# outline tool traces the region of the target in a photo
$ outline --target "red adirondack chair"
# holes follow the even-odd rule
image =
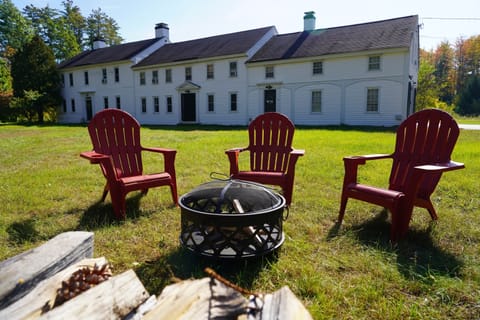
[[[103,174],[107,180],[102,197],[104,202],[109,190],[116,218],[125,218],[125,200],[127,193],[140,189],[145,194],[149,188],[161,186],[170,186],[173,203],[178,204],[175,169],[174,163],[176,154],[176,150],[161,148],[150,148],[142,147],[140,141],[140,125],[131,115],[124,111],[116,109],[105,109],[95,114],[88,126],[88,130],[93,146],[93,151],[84,152],[79,155],[87,159],[93,164],[99,164]],[[164,158],[164,171],[152,174],[143,174],[142,151],[161,153]]]
[[[256,182],[264,184],[280,186],[287,205],[291,205],[294,181],[295,166],[299,157],[304,155],[304,150],[296,150],[292,148],[292,144],[295,128],[293,123],[285,115],[274,112],[267,112],[255,118],[250,124],[248,128],[249,136],[249,145],[245,148],[235,148],[225,151],[230,161],[230,174],[231,178]],[[249,151],[250,159],[250,171],[240,171],[239,166],[239,160],[240,152]]]
[[[345,173],[338,221],[338,225],[343,221],[347,200],[351,198],[382,206],[391,212],[391,240],[395,242],[403,237],[408,230],[414,206],[426,208],[434,221],[438,218],[430,198],[436,187],[443,172],[464,168],[464,164],[455,162],[450,159],[459,134],[459,129],[457,123],[448,113],[434,109],[428,109],[414,113],[401,123],[397,130],[395,150],[391,155],[383,154],[348,157],[344,158]],[[357,174],[358,166],[366,163],[367,160],[392,159],[392,167],[390,175],[388,189],[380,188],[357,183]]]

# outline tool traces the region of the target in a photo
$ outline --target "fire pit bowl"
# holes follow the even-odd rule
[[[184,195],[180,197],[179,204],[181,208],[181,230],[180,241],[183,246],[194,253],[209,257],[237,259],[260,256],[273,251],[280,247],[284,241],[284,235],[282,231],[283,213],[286,203],[285,198],[262,185],[245,181],[233,180],[216,180],[201,185]]]

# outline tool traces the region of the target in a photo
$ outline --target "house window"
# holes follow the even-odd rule
[[[381,61],[380,56],[370,56],[368,62],[368,70],[371,71],[380,70],[380,63]]]
[[[65,87],[65,74],[62,74],[61,79],[62,88],[63,87]]]
[[[165,82],[167,83],[171,83],[172,81],[172,70],[170,69],[166,69],[165,72]]]
[[[237,77],[237,63],[236,61],[234,62],[230,62],[229,64],[229,68],[230,72],[229,70],[230,77]]]
[[[377,88],[368,88],[367,91],[366,112],[378,112],[379,102],[379,89]]]
[[[76,111],[75,102],[75,100],[73,99],[71,99],[71,111],[74,112]]]
[[[323,74],[323,62],[314,62],[313,65],[313,74],[315,75],[319,74]]]
[[[265,77],[268,78],[274,78],[274,67],[272,66],[266,66],[265,69]]]
[[[187,81],[191,81],[192,79],[192,68],[190,67],[185,67],[185,80]]]
[[[140,72],[140,85],[145,85],[146,83],[146,81],[145,72]]]
[[[159,98],[160,97],[156,96],[152,98],[154,99],[153,100],[154,112],[157,113],[160,111],[159,102]]]
[[[121,109],[121,101],[120,96],[116,96],[116,107],[117,109]]]
[[[167,96],[166,99],[166,109],[167,113],[171,113],[173,109],[172,102],[172,98],[171,96]]]
[[[67,102],[64,98],[62,102],[63,112],[66,113],[67,111]]]
[[[214,77],[214,65],[212,64],[208,64],[207,67],[207,79],[213,79]]]
[[[231,93],[230,96],[230,111],[237,111],[237,93]]]
[[[209,94],[207,95],[208,105],[208,112],[214,112],[214,96],[213,94]]]
[[[119,69],[120,68],[116,67],[115,66],[114,71],[115,82],[119,82]]]
[[[104,97],[103,99],[104,103],[104,109],[108,109],[109,107],[109,101],[108,97]]]
[[[85,71],[84,74],[84,81],[85,85],[88,85],[89,83],[89,78],[88,71]]]
[[[147,111],[147,101],[145,97],[142,97],[141,100],[141,111],[142,113],[146,113]]]
[[[152,71],[152,84],[158,84],[158,72],[159,71],[156,70]]]
[[[69,84],[70,86],[74,86],[73,73],[69,73]]]
[[[106,68],[102,68],[102,81],[100,81],[104,84],[108,83],[107,82],[107,70]]]
[[[314,112],[321,112],[322,110],[322,91],[318,91],[320,90],[316,91],[312,91],[311,98],[311,111]]]

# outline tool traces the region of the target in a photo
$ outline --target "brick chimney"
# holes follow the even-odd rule
[[[306,11],[303,20],[304,18],[304,31],[310,31],[315,30],[315,21],[316,19],[314,14],[316,13],[313,11],[308,11],[307,13]]]
[[[166,40],[166,42],[170,42],[169,37],[169,29],[168,24],[164,23],[157,23],[155,27],[155,37],[158,38],[165,38]]]

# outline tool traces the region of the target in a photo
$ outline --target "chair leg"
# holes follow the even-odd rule
[[[178,197],[176,184],[177,183],[174,182],[170,183],[170,187],[171,191],[172,199],[175,205],[178,205]]]
[[[110,191],[111,198],[112,204],[116,218],[119,219],[124,219],[126,215],[126,201],[125,199],[126,195],[125,195],[119,190],[115,190],[111,188]]]
[[[348,197],[342,194],[341,201],[341,203],[339,213],[337,220],[337,224],[341,224],[343,220],[345,212],[348,199]]]
[[[107,182],[104,187],[104,190],[101,198],[101,202],[104,202],[108,193],[109,189],[109,187],[108,182]]]

